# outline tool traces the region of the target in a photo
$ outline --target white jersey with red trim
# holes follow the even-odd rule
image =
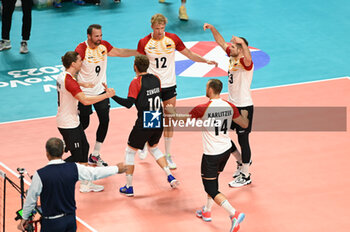
[[[253,60],[250,66],[248,67],[244,65],[243,58],[237,59],[230,57],[229,64],[228,79],[228,83],[229,101],[238,107],[242,107],[249,106],[253,105],[250,88],[253,76],[254,68]]]
[[[232,119],[236,118],[240,116],[238,109],[231,103],[220,98],[218,99],[212,99],[208,102],[204,104],[199,105],[192,109],[190,113],[191,117],[194,118],[205,120],[209,119],[222,122],[219,127],[204,127],[202,134],[203,146],[204,154],[209,155],[218,155],[228,150],[231,146],[231,139],[229,136],[229,131],[232,123]]]
[[[69,72],[63,71],[57,79],[58,106],[58,109],[56,119],[57,127],[60,128],[69,128],[69,129],[78,127],[80,123],[78,115],[78,100],[74,96],[82,91],[79,85],[73,76]]]
[[[108,51],[112,50],[113,46],[106,41],[102,40],[100,45],[93,49],[89,47],[87,41],[80,43],[75,50],[81,56],[82,62],[82,66],[79,72],[78,77],[78,82],[93,83],[95,86],[92,88],[88,88],[80,87],[87,96],[95,96],[100,94],[104,92],[104,88],[102,83],[106,83],[106,76]]]
[[[139,41],[137,51],[142,54],[147,55],[150,61],[150,65],[147,71],[148,72],[155,75],[159,77],[161,81],[161,87],[164,88],[171,87],[176,85],[175,64],[175,50],[181,51],[186,48],[184,44],[180,38],[176,34],[165,32],[164,36],[161,40],[157,40],[153,39],[153,32]]]

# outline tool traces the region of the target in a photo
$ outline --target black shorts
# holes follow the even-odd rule
[[[59,131],[63,137],[66,146],[71,153],[74,159],[74,162],[82,162],[84,163],[88,161],[88,153],[89,145],[84,131],[81,125],[81,124],[76,128],[69,129],[63,128],[58,128]]]
[[[109,98],[108,98],[94,104],[93,105],[96,112],[105,111],[105,110],[109,112],[110,106],[110,102]],[[92,114],[93,113],[92,109],[92,105],[83,105],[80,101],[78,104],[79,115],[82,116],[88,116]],[[104,94],[103,92],[102,94]]]
[[[140,149],[142,150],[143,149],[146,142],[148,142],[149,146],[152,146],[158,143],[162,135],[163,129],[164,128],[156,129],[147,129],[134,126],[129,136],[128,141],[128,145],[134,148]]]
[[[219,173],[223,171],[232,151],[232,147],[228,149],[228,150],[221,154],[217,155],[209,155],[203,154],[202,158],[201,167],[201,174],[202,178],[217,178]]]
[[[170,99],[176,96],[177,96],[176,88],[176,84],[175,86],[164,88],[161,89],[161,95],[162,101],[165,101]]]
[[[242,128],[237,124],[232,121],[231,128],[232,130],[236,130],[237,135],[238,134],[245,133],[250,133],[252,128],[252,124],[253,118],[254,109],[253,104],[252,106],[242,107],[237,107],[240,113],[242,109],[243,110],[247,110],[248,112],[248,114],[249,124],[247,128]]]

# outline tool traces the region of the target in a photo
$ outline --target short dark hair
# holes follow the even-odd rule
[[[138,71],[141,72],[146,72],[149,66],[149,62],[150,64],[148,57],[144,55],[137,55],[136,57],[135,55],[135,59],[134,63],[137,68]]]
[[[51,137],[46,143],[46,150],[50,156],[57,157],[62,157],[63,153],[63,141],[60,139],[55,137]]]
[[[73,51],[69,51],[65,53],[65,55],[61,57],[62,62],[64,67],[67,69],[70,67],[72,63],[77,61],[77,58],[79,54],[77,52]]]
[[[223,87],[223,86],[222,82],[218,79],[210,79],[208,83],[208,87],[211,88],[214,92],[214,94],[220,94]]]
[[[246,45],[247,47],[248,45],[248,41],[243,37],[238,37],[241,38],[243,40]],[[237,44],[238,46],[242,48],[242,45],[241,44]]]
[[[87,34],[91,35],[92,34],[92,30],[95,29],[100,29],[98,30],[102,29],[102,26],[98,24],[93,24],[89,26],[87,30]]]

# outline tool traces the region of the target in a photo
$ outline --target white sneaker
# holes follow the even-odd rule
[[[229,187],[241,187],[247,185],[252,183],[250,182],[252,182],[250,178],[251,174],[250,173],[247,177],[244,173],[241,173],[239,176],[229,183]]]
[[[10,49],[12,47],[10,41],[11,40],[0,40],[0,51]]]
[[[22,41],[21,43],[20,52],[22,54],[27,54],[29,52],[27,42],[26,41]]]
[[[169,154],[165,156],[167,157],[166,158],[168,165],[168,167],[171,169],[176,169],[177,168],[176,163],[174,163],[172,159],[170,154]]]
[[[242,163],[241,163],[238,161],[236,161],[237,165],[237,168],[233,175],[234,180],[236,178],[241,174],[242,170]],[[250,167],[252,164],[252,160],[250,160],[249,165]]]
[[[143,160],[147,157],[148,153],[147,148],[146,149],[140,150],[138,150],[138,155],[141,160]]]
[[[91,192],[91,191],[95,192],[99,192],[104,190],[104,187],[101,185],[97,185],[92,183],[92,181],[81,181],[80,186],[80,192],[84,193],[85,192]]]

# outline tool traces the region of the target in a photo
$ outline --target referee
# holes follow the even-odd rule
[[[66,163],[62,160],[63,150],[63,141],[57,138],[50,138],[46,143],[46,153],[49,163],[44,167],[35,172],[23,208],[23,218],[18,226],[19,230],[24,231],[28,223],[29,216],[36,205],[38,197],[40,196],[40,203],[42,210],[41,232],[75,232],[77,229],[75,213],[76,209],[75,194],[75,185],[78,180],[95,180],[107,177],[119,173],[125,172],[125,167],[123,163],[118,163],[117,166],[101,167],[92,168],[71,162]]]

